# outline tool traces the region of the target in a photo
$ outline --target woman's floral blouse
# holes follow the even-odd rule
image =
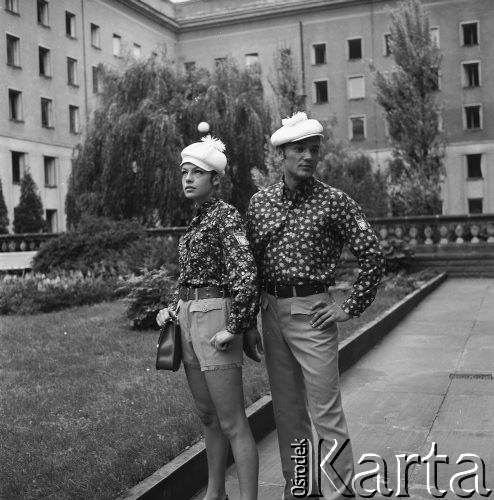
[[[256,266],[246,237],[244,224],[237,210],[232,206],[217,198],[212,198],[202,204],[184,236],[179,241],[179,262],[180,266],[179,285],[190,287],[227,286],[231,297],[231,306],[227,330],[234,334],[239,334],[250,328],[255,327],[259,299]],[[178,300],[178,289],[168,308],[176,308]]]

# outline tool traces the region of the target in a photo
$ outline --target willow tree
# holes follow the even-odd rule
[[[250,171],[255,167],[264,171],[265,150],[264,145],[269,136],[271,122],[269,107],[265,101],[259,72],[254,70],[240,70],[233,60],[227,60],[218,66],[212,76],[206,92],[197,99],[197,105],[205,120],[210,124],[212,133],[220,138],[225,143],[228,162],[227,177],[225,185],[230,187],[228,192],[224,192],[224,198],[233,204],[243,213],[247,208],[251,196],[257,190]]]
[[[154,59],[146,61],[132,61],[122,73],[115,70],[104,70],[104,88],[100,103],[88,128],[87,135],[73,166],[66,203],[67,216],[69,224],[76,224],[84,214],[120,219],[136,218],[145,224],[150,224],[158,217],[165,223],[171,223],[185,207],[181,207],[183,201],[178,195],[180,178],[177,166],[180,151],[185,142],[177,123],[177,117],[184,102],[187,86],[185,79],[168,67],[160,64]]]
[[[377,91],[377,102],[383,107],[393,150],[393,159],[390,163],[391,182],[394,188],[391,197],[392,207],[395,215],[420,214],[436,214],[441,212],[441,203],[439,191],[443,172],[442,161],[444,154],[444,138],[440,130],[440,107],[437,101],[438,77],[441,60],[441,55],[431,35],[429,23],[425,10],[419,0],[407,0],[398,4],[398,8],[391,13],[390,48],[395,65],[389,74],[375,71],[375,83]]]
[[[173,65],[154,58],[146,61],[129,61],[124,70],[104,70],[104,88],[100,104],[89,126],[86,138],[75,161],[66,202],[68,222],[75,225],[85,213],[117,219],[136,218],[146,225],[153,225],[158,221],[165,225],[185,224],[190,217],[191,207],[182,194],[180,180],[180,151],[186,145],[199,139],[197,124],[201,121],[209,121],[213,133],[226,143],[230,174],[224,185],[224,196],[243,210],[246,205],[245,197],[254,192],[249,174],[252,163],[262,163],[262,143],[267,121],[264,110],[262,92],[248,72],[238,70],[232,62],[222,65],[212,74],[202,69],[186,73],[179,72]]]

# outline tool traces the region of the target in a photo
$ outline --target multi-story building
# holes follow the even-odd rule
[[[173,5],[166,2],[156,2],[156,7],[136,1],[72,0],[1,0],[0,18],[0,175],[11,224],[13,220],[13,209],[18,203],[20,195],[20,180],[28,167],[39,189],[49,228],[53,231],[65,230],[64,209],[68,178],[71,170],[74,148],[82,140],[85,126],[97,101],[98,89],[98,64],[116,65],[127,55],[138,57],[148,57],[163,50],[164,46],[173,53],[175,46],[175,24],[172,19]]]
[[[306,104],[311,116],[333,124],[335,136],[370,154],[376,166],[385,166],[390,153],[383,113],[376,103],[370,61],[381,71],[391,70],[393,62],[388,43],[390,24],[389,9],[396,5],[394,0],[193,0],[174,4],[166,0],[28,0],[3,0],[0,27],[3,32],[0,86],[0,176],[11,218],[19,197],[19,181],[27,165],[40,189],[48,220],[53,231],[65,228],[63,208],[74,145],[83,139],[84,128],[97,101],[98,85],[97,64],[116,65],[126,54],[136,57],[148,57],[166,47],[167,57],[185,69],[195,66],[211,69],[223,59],[230,56],[246,66],[256,63],[260,66],[267,90],[274,75],[274,56],[279,49],[289,50],[300,76],[300,92],[306,96]],[[494,212],[494,30],[494,7],[491,0],[423,0],[429,16],[432,35],[443,55],[439,78],[438,98],[443,106],[442,119],[448,142],[445,159],[446,177],[443,189],[443,210],[445,214]]]

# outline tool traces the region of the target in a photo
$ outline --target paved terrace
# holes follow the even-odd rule
[[[342,376],[343,402],[352,439],[356,461],[365,453],[375,453],[384,458],[388,466],[388,484],[396,493],[397,483],[396,455],[417,453],[423,458],[429,454],[433,442],[437,443],[437,455],[449,455],[449,464],[437,463],[437,486],[446,492],[446,499],[461,498],[450,490],[450,479],[457,472],[475,468],[472,462],[456,465],[459,456],[464,453],[474,453],[484,460],[486,486],[494,491],[494,381],[491,376],[494,371],[494,279],[457,279],[448,280],[428,297],[373,349],[363,357]],[[260,500],[279,500],[282,493],[282,479],[277,447],[277,438],[274,431],[259,443],[260,461]],[[420,500],[435,498],[427,489],[426,465],[411,467],[409,474],[409,493],[411,498]],[[230,500],[239,500],[235,469],[231,467],[228,472],[227,490]],[[373,462],[357,466],[357,471],[368,471],[376,466]],[[473,480],[467,480],[462,485],[463,492],[473,485]],[[204,497],[204,490],[192,499],[199,500]],[[486,498],[486,496],[474,494],[471,498]],[[373,498],[381,499],[386,497],[378,494]]]

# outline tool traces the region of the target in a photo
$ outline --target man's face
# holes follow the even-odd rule
[[[313,176],[320,157],[320,139],[317,135],[300,141],[289,143],[284,146],[285,168],[285,176],[291,179],[297,183],[305,180]]]

